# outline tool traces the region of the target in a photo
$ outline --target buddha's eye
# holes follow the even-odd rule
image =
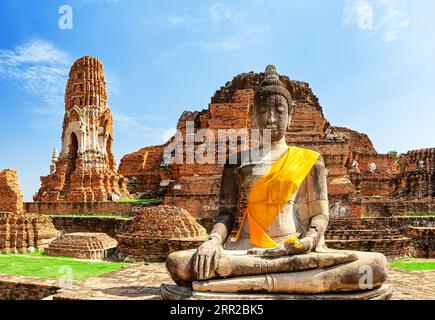
[[[281,105],[278,105],[277,110],[279,113],[283,113],[285,110],[285,106]]]
[[[260,107],[258,111],[261,113],[266,113],[268,111],[267,107]]]

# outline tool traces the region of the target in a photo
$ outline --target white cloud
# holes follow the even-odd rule
[[[112,110],[112,114],[114,119],[114,125],[117,129],[121,133],[125,136],[133,138],[141,138],[154,139],[154,141],[158,141],[162,140],[162,137],[166,137],[167,128],[151,126],[146,124],[150,122],[154,123],[159,122],[164,122],[166,119],[157,116],[149,115],[142,115],[138,117],[134,116],[127,115],[123,113],[117,112]]]
[[[404,28],[410,24],[410,20],[405,15],[397,6],[394,0],[348,0],[344,10],[343,21],[344,25],[357,25],[360,30],[380,35],[384,41],[389,42],[397,40]]]
[[[155,60],[156,63],[163,63],[175,58],[179,55],[192,49],[198,49],[206,51],[215,51],[234,52],[242,49],[248,46],[256,45],[263,42],[264,36],[270,29],[270,27],[266,25],[264,26],[244,26],[240,28],[234,33],[213,39],[210,39],[209,36],[203,36],[202,38],[195,41],[183,42],[171,48],[166,49],[159,53]]]
[[[175,15],[167,17],[167,21],[168,21],[170,25],[177,27],[179,27],[183,26],[187,24],[187,20],[188,20],[186,16],[182,15]]]
[[[59,127],[61,124],[61,118],[64,113],[64,93],[69,74],[69,70],[73,60],[68,52],[62,50],[54,46],[51,42],[40,39],[31,39],[11,49],[0,49],[0,78],[7,80],[34,96],[35,100],[28,106],[29,111],[40,117],[30,120],[33,127]],[[121,86],[118,79],[110,70],[106,70],[105,75],[109,99],[111,95],[119,95]]]
[[[110,71],[111,70],[106,70],[105,72],[105,76],[107,91],[109,98],[109,105],[110,103],[110,96],[119,95],[121,92],[121,83],[117,76]]]
[[[40,104],[32,107],[32,111],[38,114],[45,115],[57,115],[62,114],[63,108],[63,95],[66,82],[68,75],[70,60],[69,54],[57,48],[50,42],[38,39],[32,39],[11,50],[0,49],[0,78],[16,82],[22,88],[36,97],[40,99]]]
[[[181,42],[163,50],[159,53],[155,60],[156,64],[166,62],[189,50],[196,49],[206,51],[217,51],[232,52],[237,51],[248,46],[256,45],[264,40],[264,36],[271,28],[267,25],[263,24],[258,24],[258,7],[263,4],[258,1],[251,1],[241,8],[225,5],[219,2],[214,2],[210,5],[205,6],[193,11],[185,8],[181,11],[166,17],[167,23],[172,27],[182,28],[186,31],[190,33],[188,41]]]
[[[186,28],[191,31],[201,31],[204,25],[210,25],[216,27],[218,27],[223,24],[230,23],[235,23],[239,21],[245,17],[246,13],[239,10],[235,10],[231,8],[220,3],[215,3],[210,6],[208,6],[197,11],[198,13],[193,15],[191,11],[184,13],[180,13],[171,15],[166,18],[170,26],[181,27]]]
[[[234,13],[232,9],[218,3],[212,5],[209,9],[209,13],[211,20],[213,24],[217,24],[226,21],[226,20],[237,19],[238,15]]]

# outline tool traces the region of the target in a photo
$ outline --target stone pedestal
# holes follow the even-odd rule
[[[331,293],[325,294],[308,295],[292,294],[272,294],[264,293],[258,294],[240,293],[236,294],[230,293],[215,293],[195,292],[189,287],[179,286],[166,284],[162,284],[160,290],[162,298],[166,300],[390,300],[394,291],[390,285],[385,284],[381,287],[376,289],[356,292]]]

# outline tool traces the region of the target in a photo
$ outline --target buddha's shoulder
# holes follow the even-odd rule
[[[316,163],[315,161],[314,166],[316,166],[325,167],[325,163],[323,158],[321,154],[318,152],[314,150],[310,149],[293,146],[289,147],[291,148],[295,151],[302,151],[309,154],[314,157],[317,158]]]
[[[228,167],[242,167],[248,165],[255,164],[261,161],[258,156],[260,152],[259,147],[245,150],[230,154],[226,159],[225,166]],[[303,151],[311,156],[315,157],[316,161],[314,165],[315,166],[325,167],[325,163],[323,158],[321,154],[316,151],[310,149],[293,146],[289,147],[293,151]]]

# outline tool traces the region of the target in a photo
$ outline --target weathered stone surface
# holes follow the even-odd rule
[[[384,218],[346,219],[335,219],[331,221],[325,236],[328,247],[336,249],[343,249],[360,250],[372,252],[380,252],[390,258],[398,257],[408,255],[418,258],[428,258],[432,256],[435,244],[435,238],[433,235],[435,228],[435,218],[408,218],[404,217],[390,218]]]
[[[23,209],[23,196],[18,184],[18,179],[16,171],[8,169],[0,172],[0,252],[6,253],[15,252],[25,253],[37,249],[42,249],[46,247],[50,241],[57,237],[59,233],[54,227],[50,218],[42,215],[36,214],[25,213]]]
[[[0,212],[11,212],[17,214],[24,213],[23,204],[23,195],[19,187],[17,174],[15,170],[7,169],[0,172]]]
[[[76,217],[54,216],[52,219],[53,223],[57,230],[64,234],[65,233],[87,232],[94,233],[104,233],[111,237],[116,238],[117,235],[124,232],[129,228],[132,221],[131,219],[118,219],[103,217]]]
[[[254,294],[244,293],[222,293],[200,292],[193,291],[191,288],[165,284],[163,284],[160,288],[163,299],[168,300],[391,300],[394,291],[390,285],[386,284],[379,288],[378,288],[364,292],[357,292],[329,294],[306,295],[296,294],[276,294],[258,293]]]
[[[55,279],[48,279],[11,275],[0,275],[0,300],[41,300],[56,293],[60,288],[59,280]]]
[[[64,256],[82,259],[102,260],[108,257],[114,250],[117,245],[117,241],[106,234],[102,233],[86,233],[80,232],[78,233],[74,233],[64,234],[55,240],[45,249],[45,253],[51,256]]]
[[[163,263],[136,264],[132,263],[119,270],[112,272],[80,282],[74,282],[72,288],[64,288],[55,293],[59,284],[58,280],[39,279],[9,275],[0,275],[0,296],[7,299],[39,299],[53,293],[52,300],[157,300],[162,299],[160,294],[162,283],[167,283],[166,287],[174,285]],[[390,268],[387,283],[394,287],[392,300],[435,300],[435,271],[406,271]],[[204,292],[204,300],[211,295]],[[257,295],[250,298],[255,299]]]
[[[136,259],[164,259],[169,253],[198,247],[204,240],[207,236],[206,230],[184,209],[171,206],[157,206],[143,209],[137,213],[129,229],[123,233],[116,236],[119,243],[117,250],[122,253]]]
[[[409,252],[413,257],[424,258],[435,258],[435,226],[429,227],[415,227],[411,226],[406,229],[406,234],[411,240]]]
[[[49,175],[41,178],[42,186],[34,197],[34,201],[74,201],[78,202],[93,201],[107,201],[113,198],[127,195],[126,180],[116,172],[115,159],[112,150],[113,139],[112,116],[107,103],[106,83],[104,78],[102,62],[94,58],[87,56],[76,61],[71,68],[65,94],[65,112],[62,136],[62,149],[59,155],[54,151]]]
[[[127,202],[116,202],[110,201],[100,202],[96,201],[92,202],[65,202],[25,202],[24,207],[26,212],[34,212],[42,214],[51,215],[89,214],[98,215],[110,214],[111,215],[127,215],[136,212],[145,205],[144,204]]]
[[[131,194],[135,194],[139,197],[149,197],[147,198],[158,196],[162,194],[163,190],[162,186],[160,185],[162,178],[160,172],[160,167],[163,160],[163,145],[159,146],[146,147],[132,154],[127,155],[122,158],[119,168],[119,173],[129,180],[127,184],[128,190]]]
[[[160,294],[162,283],[174,285],[163,263],[152,263],[142,264],[131,264],[119,270],[78,283],[74,283],[74,287],[70,289],[63,289],[52,298],[55,300],[149,300],[162,299]],[[435,271],[415,271],[411,272],[394,269],[390,269],[387,284],[393,287],[393,291],[392,300],[435,300]],[[210,295],[204,292],[204,299]],[[257,298],[252,295],[251,299]]]
[[[424,149],[411,151],[406,154],[401,156],[400,161],[400,173],[396,178],[396,191],[392,194],[414,200],[419,199],[427,200],[427,203],[432,203],[435,191],[435,148],[431,149]]]

